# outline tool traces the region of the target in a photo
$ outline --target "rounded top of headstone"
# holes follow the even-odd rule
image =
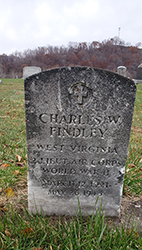
[[[118,66],[117,69],[128,69],[124,66]]]
[[[142,68],[142,62],[138,67],[138,68]]]
[[[117,69],[117,73],[125,77],[126,77],[127,68],[124,66],[118,66]]]

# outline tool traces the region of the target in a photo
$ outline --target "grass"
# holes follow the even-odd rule
[[[82,218],[81,212],[75,217],[68,219],[62,217],[57,219],[45,217],[40,215],[34,216],[30,215],[26,209],[27,205],[27,180],[26,140],[25,123],[24,98],[24,88],[22,79],[3,79],[0,88],[0,192],[1,198],[0,209],[2,220],[0,223],[1,238],[0,243],[0,249],[36,249],[40,250],[47,249],[51,250],[58,249],[114,249],[142,249],[142,238],[137,234],[135,226],[130,229],[127,224],[118,229],[115,225],[110,227],[109,223],[105,222],[105,216],[100,216],[100,210],[93,216],[86,219]],[[129,149],[128,160],[127,158],[123,193],[126,195],[142,195],[142,84],[137,85],[137,91]]]
[[[129,151],[127,159],[125,172],[124,185],[124,193],[131,193],[138,194],[142,195],[142,84],[138,84],[137,86],[137,90],[135,103],[134,110],[132,126],[130,140],[129,147]]]
[[[85,221],[83,217],[82,219],[81,211],[74,217],[69,220],[59,217],[58,221],[53,222],[50,218],[45,217],[41,215],[35,215],[37,216],[30,215],[26,209],[24,210],[24,214],[23,218],[20,214],[14,214],[12,206],[11,208],[11,214],[4,217],[3,222],[1,237],[2,246],[4,250],[15,249],[25,249],[29,250],[36,249],[40,250],[47,249],[51,250],[66,249],[75,250],[82,249],[87,250],[94,249],[98,250],[102,249],[106,250],[113,249],[141,249],[142,245],[142,240],[136,231],[136,227],[132,228],[122,226],[119,230],[115,225],[113,227],[106,223],[104,214],[101,217],[101,206],[99,210],[96,210],[96,215],[88,216]]]
[[[25,121],[24,98],[23,80],[18,80],[2,79],[3,84],[0,87],[0,154],[1,174],[0,172],[1,188],[6,190],[6,187],[12,187],[15,182],[18,178],[18,174],[14,174],[14,171],[17,170],[17,162],[18,164],[17,155],[22,156],[23,166],[19,169],[19,175],[26,173],[26,140]]]

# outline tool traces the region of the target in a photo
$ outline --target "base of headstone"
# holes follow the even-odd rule
[[[110,196],[104,195],[93,197],[84,197],[78,196],[76,193],[75,198],[61,198],[57,196],[50,197],[47,193],[47,189],[45,193],[44,191],[43,193],[43,188],[35,186],[30,180],[29,184],[28,201],[29,199],[28,205],[28,209],[30,213],[36,214],[38,213],[50,216],[53,215],[64,215],[75,216],[79,212],[79,208],[78,199],[79,198],[80,205],[81,211],[82,216],[85,216],[95,214],[97,208],[99,209],[101,205],[102,207],[102,212],[104,211],[106,216],[109,217],[119,217],[120,211],[120,206],[121,202],[120,197],[119,195],[118,200],[116,203],[117,198],[115,198],[115,200]],[[98,200],[96,204],[96,202],[97,198]]]

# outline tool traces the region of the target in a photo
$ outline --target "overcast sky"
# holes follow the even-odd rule
[[[101,41],[118,36],[127,43],[134,45],[142,41],[142,22],[141,18],[142,14],[142,0],[67,0],[0,0],[0,54],[10,54],[16,51],[22,52],[27,49],[34,49],[40,46],[49,46],[47,45],[60,46],[62,45],[67,46],[71,42],[84,42]]]

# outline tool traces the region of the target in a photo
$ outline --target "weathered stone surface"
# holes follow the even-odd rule
[[[78,209],[78,205],[77,196],[79,198],[83,215],[94,213],[94,207],[96,199],[99,195],[98,206],[103,202],[103,208],[108,216],[119,216],[123,184],[123,180],[127,155],[136,89],[134,82],[117,74],[99,69],[82,67],[69,67],[46,71],[30,77],[25,80],[25,94],[26,116],[28,157],[28,193],[29,211],[34,213],[43,211],[46,214],[50,215],[54,214],[61,215],[74,214]]]
[[[27,66],[23,68],[23,79],[25,79],[30,76],[41,72],[41,68],[40,67],[32,66]]]

